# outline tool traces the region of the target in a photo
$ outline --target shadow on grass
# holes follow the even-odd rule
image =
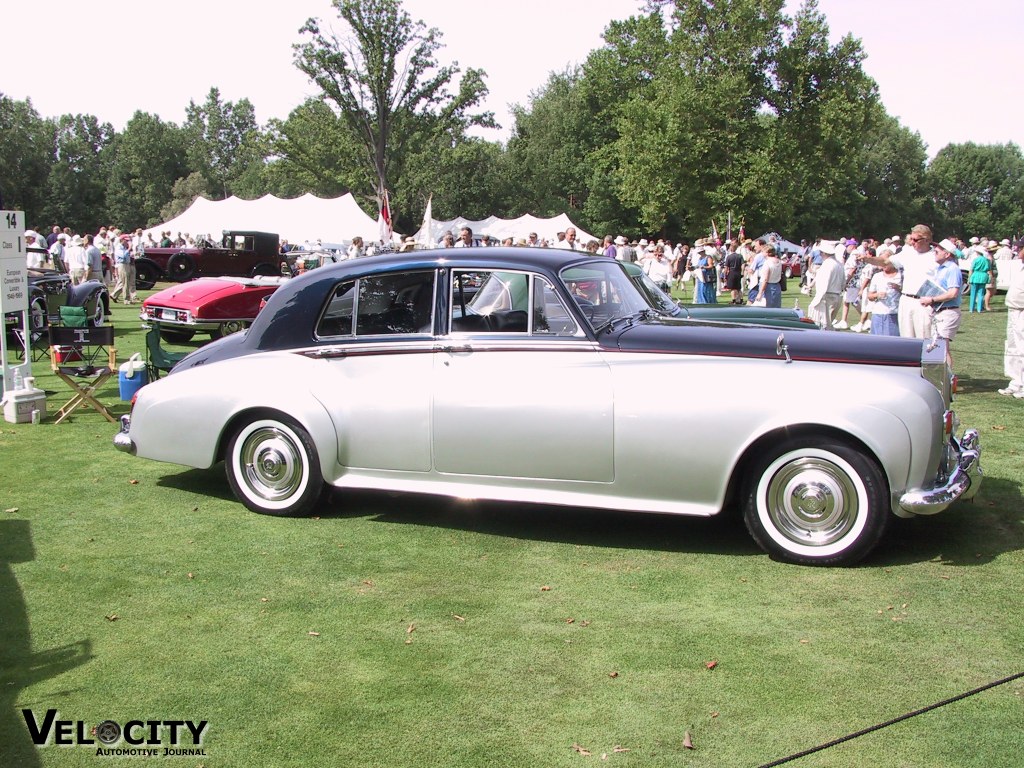
[[[427,494],[400,493],[383,491],[327,489],[315,513],[322,519],[364,517],[391,524],[430,526],[521,539],[617,548],[630,548],[680,552],[751,555],[761,553],[749,536],[738,514],[724,514],[710,518],[657,514],[648,514],[551,505],[462,500]],[[162,475],[156,485],[206,495],[220,500],[235,501],[225,476],[222,463],[208,469],[193,469]],[[238,502],[240,514],[245,508]]]
[[[710,518],[660,514],[652,514],[552,505],[462,500],[432,495],[380,491],[327,489],[315,514],[324,520],[360,517],[391,524],[437,527],[526,540],[611,548],[727,555],[762,555],[743,524],[741,514],[735,508]],[[1001,554],[1024,549],[1024,504],[1019,483],[987,476],[980,494],[974,501],[958,503],[938,515],[907,520],[895,519],[875,551],[861,563],[861,567],[882,567],[937,560],[950,565],[972,566],[990,562]],[[156,484],[227,501],[234,500],[220,463],[209,470],[188,470],[162,476]]]
[[[157,480],[156,486],[171,488],[200,494],[223,500],[234,500],[235,498],[228,484],[222,463],[217,463],[210,469],[192,469],[164,475]]]
[[[934,560],[950,565],[963,566],[983,565],[996,559],[999,555],[1024,549],[1024,504],[1019,483],[999,478],[986,477],[978,496],[973,501],[959,502],[936,516],[896,520],[866,565],[899,565]]]
[[[458,500],[439,497],[365,492],[331,494],[321,516],[327,517],[353,515],[368,516],[380,522],[407,525],[424,525],[470,531],[479,534],[531,541],[605,548],[730,555],[756,555],[762,552],[750,537],[738,515],[727,514],[709,518],[534,504]]]
[[[748,534],[739,516],[729,513],[709,518],[674,515],[641,513],[565,506],[487,501],[468,501],[435,496],[367,491],[337,491],[327,494],[319,512],[322,518],[358,516],[389,524],[427,526],[526,540],[607,548],[733,555],[754,555],[762,553]]]
[[[90,640],[83,640],[49,650],[33,652],[32,647],[27,605],[11,564],[31,561],[35,557],[29,521],[4,519],[0,524],[0,741],[3,765],[30,767],[42,765],[30,735],[22,709],[30,709],[37,724],[43,722],[47,708],[57,708],[58,702],[44,702],[31,707],[19,700],[21,689],[54,677],[87,662],[92,658]]]
[[[957,395],[961,396],[965,394],[994,394],[998,389],[1007,386],[1007,378],[994,379],[984,378],[958,374]]]

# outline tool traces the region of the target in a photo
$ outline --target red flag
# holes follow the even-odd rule
[[[385,188],[383,195],[382,203],[378,220],[379,236],[382,244],[388,244],[392,242],[393,234],[391,212],[388,193]]]

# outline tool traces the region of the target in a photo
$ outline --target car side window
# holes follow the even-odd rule
[[[432,333],[435,273],[431,270],[375,276],[341,283],[335,290],[318,324],[316,333],[317,337],[394,335],[405,334]]]
[[[582,332],[553,286],[541,276],[522,272],[500,271],[466,271],[454,270],[452,277],[452,292],[450,326],[450,333],[510,333],[546,336],[575,336]]]
[[[570,336],[578,335],[580,329],[558,294],[548,281],[540,277],[535,277],[533,295],[533,333],[539,335]]]
[[[346,281],[337,286],[317,326],[316,333],[317,337],[351,336],[353,326],[352,319],[355,302],[355,281]]]
[[[455,271],[452,275],[452,293],[450,327],[451,333],[517,333],[524,334],[529,333],[530,277],[527,273],[499,271]]]

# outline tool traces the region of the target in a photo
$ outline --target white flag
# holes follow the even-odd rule
[[[436,244],[432,232],[432,193],[428,199],[420,231],[420,236],[419,243],[425,247],[430,248]]]

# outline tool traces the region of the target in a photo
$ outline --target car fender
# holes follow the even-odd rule
[[[231,365],[202,365],[175,373],[145,386],[139,392],[132,411],[129,435],[137,456],[206,469],[221,459],[233,429],[250,414],[276,412],[288,416],[309,432],[317,448],[324,478],[329,479],[337,475],[336,447],[338,443],[335,427],[325,407],[304,387],[289,388],[289,382],[303,382],[303,378],[312,375],[315,362],[298,355],[283,352],[257,355],[232,361]]]
[[[834,407],[812,407],[785,408],[772,415],[751,432],[751,437],[737,454],[734,469],[751,450],[761,450],[758,444],[767,437],[805,432],[809,435],[841,434],[860,442],[876,460],[886,475],[893,493],[907,488],[912,468],[917,462],[912,450],[914,443],[911,426],[893,410],[866,403],[848,405],[840,412]],[[813,445],[813,440],[809,439],[807,445]]]

